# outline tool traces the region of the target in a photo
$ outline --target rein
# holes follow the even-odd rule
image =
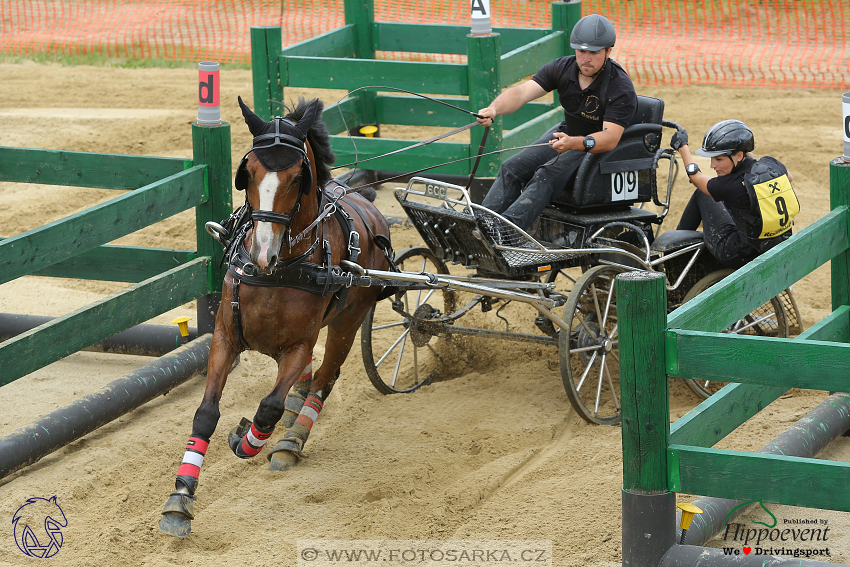
[[[350,187],[338,181],[335,182],[341,187],[341,191],[333,191],[333,198],[322,209],[315,220],[294,238],[290,236],[290,225],[300,208],[301,195],[289,215],[267,211],[252,211],[251,218],[256,221],[277,223],[286,225],[286,236],[290,250],[301,241],[322,222],[337,211],[339,200],[351,193],[390,181],[410,176],[447,165],[476,159],[466,185],[468,191],[482,157],[500,153],[528,148],[545,146],[549,144],[533,144],[508,148],[485,153],[484,150],[490,127],[486,126],[480,146],[476,155],[449,161],[415,171],[391,177],[354,187]],[[479,124],[477,121],[409,146],[386,153],[332,168],[332,170],[356,166],[360,163],[388,156],[424,146],[470,129]],[[431,97],[400,88],[377,85],[371,85],[352,90],[346,96],[363,89],[377,89],[398,91],[417,96],[455,109],[479,118],[479,114]],[[292,144],[281,143],[278,135],[273,145],[285,145],[293,148]],[[346,130],[350,131],[340,108],[341,117]],[[317,191],[324,193],[324,189],[317,186]],[[275,138],[275,135],[266,135],[267,138]],[[356,145],[352,140],[357,155]],[[316,238],[318,243],[319,236],[317,232]],[[254,151],[255,147],[248,151]]]
[[[480,161],[481,157],[517,150],[528,148],[549,146],[548,142],[547,143],[532,144],[507,148],[490,152],[482,153],[483,145],[479,150],[478,155],[453,160],[436,165],[420,169],[413,172],[397,175],[351,188],[346,186],[345,189],[345,194],[358,191],[362,189],[385,183],[385,182],[410,177],[419,173],[440,167],[473,159]]]

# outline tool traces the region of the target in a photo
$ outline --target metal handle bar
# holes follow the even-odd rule
[[[420,283],[436,287],[450,288],[479,293],[491,297],[518,301],[551,309],[557,305],[557,300],[515,291],[499,289],[443,277],[441,275],[425,273],[395,272],[368,269],[344,259],[341,264],[363,276],[367,276],[382,279],[405,282]]]
[[[619,226],[628,229],[641,235],[645,246],[646,254],[645,260],[642,263],[649,266],[651,259],[651,252],[650,245],[646,236],[639,228],[632,224],[625,222],[616,221],[608,223],[601,227],[592,235],[588,238],[588,242],[592,242],[596,238],[606,229],[615,226]]]

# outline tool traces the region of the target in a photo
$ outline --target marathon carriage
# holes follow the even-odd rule
[[[343,265],[361,275],[399,282],[397,292],[371,309],[361,328],[362,357],[371,383],[383,394],[411,392],[430,382],[440,370],[448,343],[462,336],[486,337],[558,346],[561,377],[572,406],[588,422],[613,425],[620,420],[617,299],[614,281],[617,274],[629,270],[659,271],[667,275],[668,309],[673,310],[733,271],[721,266],[705,248],[702,232],[671,230],[658,234],[667,214],[678,165],[673,150],[661,147],[662,127],[680,128],[677,124],[662,120],[664,102],[659,99],[639,95],[636,115],[616,148],[604,154],[587,154],[572,184],[554,198],[532,230],[524,231],[505,218],[473,202],[464,187],[416,176],[394,194],[427,246],[401,249],[394,257],[401,274],[368,270],[344,261]],[[799,315],[790,288],[730,327],[727,332],[782,337],[801,332]],[[500,313],[509,303],[529,304],[536,316],[534,332],[517,332]],[[462,324],[473,311],[493,312],[503,330]],[[665,200],[659,198],[655,173],[662,158],[670,161]],[[724,383],[705,381],[687,381],[697,394],[707,398]],[[651,201],[661,210],[656,213],[641,207]]]

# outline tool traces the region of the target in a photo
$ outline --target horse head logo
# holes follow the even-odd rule
[[[49,499],[36,497],[28,499],[16,512],[13,517],[14,535],[17,546],[27,556],[38,558],[48,558],[57,554],[63,543],[61,528],[67,527],[68,522],[63,511],[56,501],[58,497],[54,496]]]

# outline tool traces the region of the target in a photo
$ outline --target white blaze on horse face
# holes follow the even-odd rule
[[[273,228],[273,223],[261,221],[257,223],[256,233],[254,237],[254,246],[257,253],[255,260],[259,268],[267,268],[270,263],[269,259],[278,253],[279,243],[275,243]],[[259,209],[265,211],[273,211],[274,198],[277,192],[279,181],[277,172],[267,172],[265,176],[258,187],[259,201]]]

